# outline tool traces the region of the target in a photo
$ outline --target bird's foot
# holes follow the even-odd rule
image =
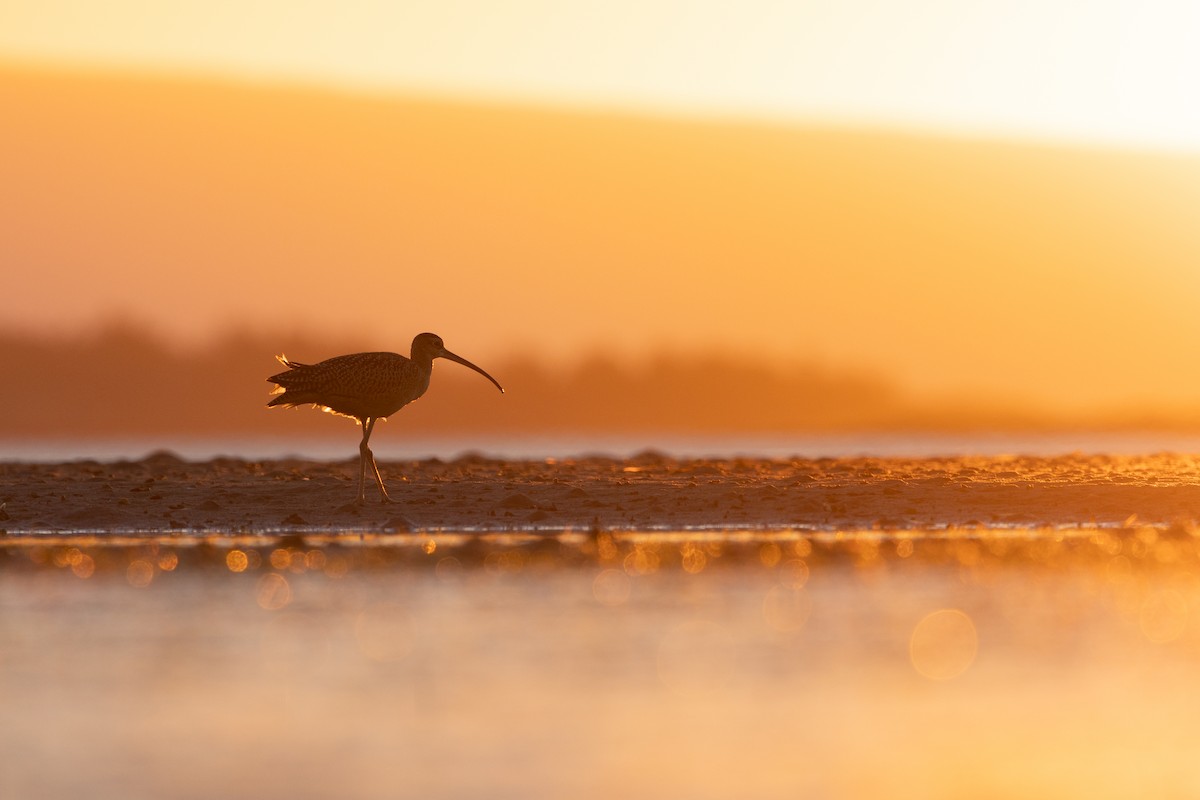
[[[393,504],[397,501],[392,500],[385,492],[381,497],[380,502],[383,504]]]

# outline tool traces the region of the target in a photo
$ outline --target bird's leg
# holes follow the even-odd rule
[[[368,442],[371,430],[371,419],[364,419],[359,421],[363,429],[363,437],[359,445],[360,455],[360,478],[358,486],[358,492],[356,503],[360,505],[365,502],[365,493],[366,459],[371,458],[373,463],[373,457],[368,446]]]
[[[365,502],[365,484],[366,464],[368,460],[381,493],[381,502],[386,503],[392,502],[387,493],[372,452],[367,444],[377,418],[369,418],[364,426],[364,436],[360,448],[360,486],[359,503]]]

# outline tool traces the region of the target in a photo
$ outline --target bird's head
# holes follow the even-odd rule
[[[440,336],[432,333],[421,333],[414,338],[411,351],[411,357],[413,361],[422,362],[432,362],[433,359],[442,358],[453,361],[474,370],[488,379],[504,394],[504,390],[498,381],[480,367],[446,349]]]

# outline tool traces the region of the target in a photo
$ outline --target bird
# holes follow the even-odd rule
[[[277,385],[267,406],[294,407],[309,404],[327,412],[357,420],[364,432],[359,446],[360,464],[357,504],[364,504],[367,466],[369,464],[381,494],[381,503],[392,503],[368,443],[376,422],[387,418],[423,395],[429,387],[434,359],[443,358],[463,365],[483,375],[504,394],[504,389],[498,381],[480,367],[446,349],[440,336],[428,332],[419,334],[413,339],[409,357],[390,352],[365,352],[333,357],[315,364],[301,363],[280,355],[275,358],[289,369],[266,379]]]

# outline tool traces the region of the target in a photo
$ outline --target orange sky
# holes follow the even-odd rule
[[[511,3],[450,2],[414,8],[352,0],[331,17],[317,5],[180,1],[164,6],[45,0],[0,6],[0,141],[6,329],[67,334],[125,316],[183,344],[209,341],[231,329],[327,335],[400,351],[419,330],[435,330],[472,359],[496,362],[519,352],[560,364],[603,350],[619,357],[705,352],[786,363],[811,360],[873,372],[919,397],[987,396],[1067,410],[1126,406],[1172,410],[1200,404],[1200,376],[1193,375],[1200,328],[1193,300],[1200,289],[1200,114],[1185,76],[1200,74],[1195,38],[1200,14],[1187,2],[886,3],[785,4],[751,1],[732,17],[720,3]]]
[[[125,314],[182,341],[204,340],[230,328],[359,334],[379,348],[403,350],[414,332],[430,328],[473,359],[495,361],[517,352],[559,361],[602,349],[621,355],[710,350],[763,359],[809,359],[879,371],[916,393],[934,397],[979,391],[1071,408],[1136,403],[1173,407],[1200,401],[1200,379],[1192,368],[1200,336],[1193,300],[1200,285],[1200,158],[930,137],[905,133],[641,117],[497,105],[429,102],[213,83],[12,70],[0,74],[0,104],[13,112],[0,131],[0,151],[11,154],[0,189],[0,217],[8,222],[5,326],[39,331],[71,330]]]

